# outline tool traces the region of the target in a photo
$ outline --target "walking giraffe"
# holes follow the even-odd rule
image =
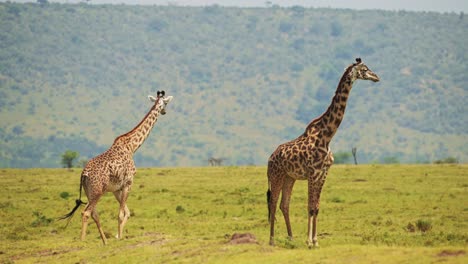
[[[307,127],[304,133],[292,141],[279,145],[269,158],[267,172],[269,185],[267,194],[270,228],[270,245],[274,245],[274,227],[276,207],[280,192],[282,193],[280,208],[283,213],[289,238],[292,239],[292,234],[289,216],[289,206],[292,190],[296,180],[308,180],[308,238],[307,243],[309,247],[318,246],[317,235],[317,218],[319,210],[320,194],[329,169],[333,163],[333,155],[329,147],[329,143],[335,134],[343,118],[348,97],[354,81],[358,79],[367,80],[378,82],[380,78],[368,68],[358,57],[355,63],[346,68],[337,88],[336,92],[328,109],[320,116],[312,121]]]
[[[83,212],[82,219],[81,240],[85,239],[89,216],[91,216],[96,224],[102,240],[105,245],[107,242],[106,237],[100,224],[96,206],[102,195],[107,192],[112,192],[117,200],[120,204],[118,219],[118,230],[117,239],[122,238],[122,234],[125,224],[130,216],[130,212],[126,203],[136,170],[133,158],[133,155],[136,151],[143,143],[148,136],[159,116],[166,113],[165,109],[168,103],[172,100],[173,96],[164,97],[165,93],[157,91],[157,98],[151,96],[147,96],[154,104],[140,123],[134,128],[128,132],[116,138],[110,148],[106,151],[90,160],[85,167],[81,174],[80,185],[80,198],[76,200],[76,204],[72,211],[59,219],[71,218],[80,205],[85,203],[81,201],[81,190],[84,189],[88,199],[88,203]]]

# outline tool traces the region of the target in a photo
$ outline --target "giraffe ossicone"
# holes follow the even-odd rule
[[[154,103],[149,111],[136,127],[124,134],[117,137],[110,148],[101,154],[89,160],[81,174],[80,183],[80,196],[71,212],[58,219],[70,219],[78,208],[83,204],[87,204],[82,214],[81,240],[85,239],[89,216],[93,219],[96,224],[103,243],[107,244],[107,239],[101,226],[96,208],[99,199],[107,192],[112,192],[119,203],[118,226],[117,238],[122,238],[123,229],[130,216],[130,211],[127,206],[126,203],[136,172],[133,155],[143,143],[148,136],[157,121],[159,116],[165,114],[167,105],[173,98],[172,96],[165,96],[158,91],[158,97],[147,96]],[[88,203],[81,202],[81,191],[83,188],[88,199]]]
[[[359,57],[355,63],[348,66],[340,80],[330,106],[321,116],[311,121],[302,135],[295,139],[278,146],[269,158],[267,171],[268,183],[267,199],[270,225],[270,245],[274,245],[274,228],[276,208],[280,193],[281,197],[280,209],[283,213],[289,238],[292,239],[292,233],[289,216],[289,205],[293,187],[296,180],[308,180],[308,236],[307,243],[309,247],[318,246],[317,229],[317,218],[319,210],[321,191],[329,170],[334,160],[329,144],[336,132],[344,116],[347,100],[353,84],[356,79],[369,80],[376,82],[381,79],[365,65]]]

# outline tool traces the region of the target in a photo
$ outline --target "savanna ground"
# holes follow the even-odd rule
[[[468,263],[468,165],[334,165],[331,170],[322,194],[318,228],[320,248],[309,250],[306,245],[307,219],[307,207],[306,181],[299,181],[294,188],[290,210],[294,241],[288,241],[281,211],[277,212],[276,247],[269,246],[269,228],[265,193],[267,188],[266,167],[154,168],[142,168],[138,170],[128,202],[132,215],[125,228],[123,240],[116,240],[118,205],[112,194],[104,196],[98,205],[102,225],[109,238],[107,246],[103,246],[95,226],[91,221],[85,242],[79,239],[81,225],[80,212],[76,214],[67,228],[63,229],[65,222],[53,220],[70,211],[78,195],[80,170],[52,169],[0,169],[0,183],[2,187],[0,198],[0,262],[9,263],[248,263]],[[230,238],[235,233],[251,233],[257,238],[257,244],[230,244]]]

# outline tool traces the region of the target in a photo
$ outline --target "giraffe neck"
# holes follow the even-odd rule
[[[155,104],[137,126],[128,132],[116,138],[113,145],[121,145],[125,147],[128,151],[132,153],[136,152],[146,139],[149,135],[157,120],[160,114],[160,110],[155,106],[158,104]]]
[[[321,133],[321,139],[329,143],[335,134],[343,119],[349,94],[352,88],[353,83],[355,79],[353,78],[351,69],[352,70],[353,64],[347,68],[342,76],[338,85],[334,96],[331,103],[326,111],[319,117],[312,121],[309,125],[306,130],[306,135],[317,135],[317,133]]]

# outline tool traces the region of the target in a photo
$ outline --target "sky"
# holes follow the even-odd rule
[[[468,13],[468,0],[90,0],[89,3],[98,4],[126,4],[130,5],[134,4],[143,5],[162,5],[197,6],[204,6],[217,4],[223,6],[256,7],[264,7],[269,5],[290,6],[319,7],[346,8],[362,10],[363,9],[376,9],[398,11],[398,10],[415,11],[452,12],[461,12]],[[86,2],[86,0],[49,0],[49,2],[74,3]],[[38,2],[35,0],[9,0],[12,2]],[[0,0],[0,2],[6,2],[6,0]]]

